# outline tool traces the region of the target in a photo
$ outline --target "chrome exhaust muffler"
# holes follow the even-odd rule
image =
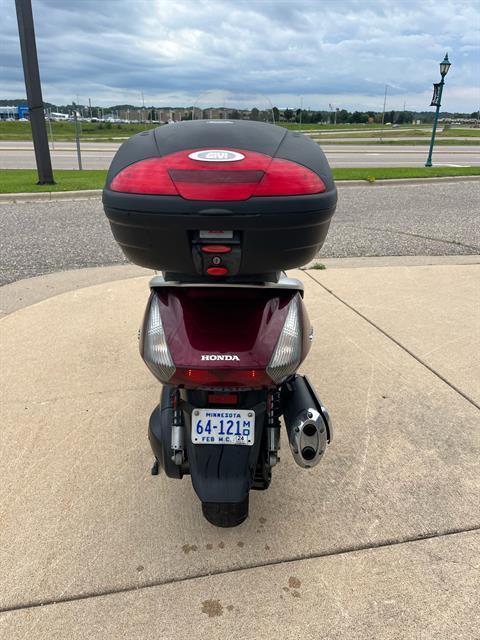
[[[295,462],[303,468],[311,468],[318,464],[325,451],[327,444],[332,440],[333,434],[329,413],[320,401],[306,376],[297,376],[285,385],[285,394],[283,400],[283,412],[289,443]]]

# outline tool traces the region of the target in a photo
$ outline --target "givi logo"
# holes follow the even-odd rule
[[[191,153],[188,157],[191,159],[196,160],[207,162],[233,162],[242,160],[246,157],[242,154],[228,150],[216,149],[210,149],[208,150],[204,150]]]

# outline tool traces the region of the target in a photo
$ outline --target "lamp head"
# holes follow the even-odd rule
[[[446,53],[445,56],[444,60],[440,63],[440,71],[442,78],[444,78],[448,72],[451,65],[451,64],[448,58],[448,53]]]

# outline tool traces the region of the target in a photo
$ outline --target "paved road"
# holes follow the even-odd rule
[[[395,142],[399,141],[403,142],[407,141],[408,142],[423,141],[424,145],[430,143],[430,136],[423,137],[415,136],[397,136],[387,135],[381,136],[378,134],[375,136],[364,136],[359,134],[358,136],[340,137],[323,136],[319,134],[308,134],[310,137],[323,144],[333,142],[341,142],[358,144],[367,143]],[[475,142],[480,145],[480,138],[472,139],[472,137],[460,136],[449,136],[447,140],[459,142],[457,144],[462,144],[466,142]]]
[[[328,144],[323,147],[332,167],[424,166],[428,151],[426,146],[405,145],[400,146],[370,145],[342,145]],[[451,146],[437,147],[434,153],[434,164],[439,165],[468,166],[480,166],[480,145],[469,146],[453,145]],[[35,160],[31,142],[0,142],[0,169],[23,168],[35,168]],[[82,160],[84,169],[103,169],[108,167],[119,143],[84,142],[82,146]],[[53,167],[57,169],[78,169],[77,156],[73,143],[64,142],[56,144],[52,156]]]
[[[322,257],[480,254],[480,225],[477,218],[480,207],[480,182],[437,183],[394,186],[349,186],[340,189],[339,204],[327,241],[321,252]],[[0,252],[2,257],[0,283],[4,284],[12,281],[55,271],[120,263],[125,261],[112,236],[99,199],[76,201],[35,202],[18,204],[0,204]]]

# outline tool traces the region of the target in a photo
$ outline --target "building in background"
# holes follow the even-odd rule
[[[28,119],[28,105],[20,105],[18,106],[0,106],[0,120],[7,121],[21,120]]]

